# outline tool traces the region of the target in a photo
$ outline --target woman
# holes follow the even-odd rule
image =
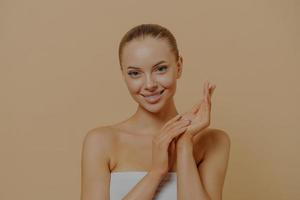
[[[81,200],[96,200],[137,199],[141,200],[154,199],[207,200],[221,200],[223,187],[228,163],[230,147],[230,139],[227,133],[221,130],[208,128],[210,121],[211,99],[215,86],[206,81],[204,85],[203,99],[189,111],[178,115],[173,99],[176,89],[176,81],[181,77],[183,57],[179,55],[175,38],[169,30],[157,24],[142,24],[131,29],[124,36],[119,45],[119,59],[122,75],[132,97],[138,104],[136,112],[129,118],[121,122],[111,125],[94,128],[87,132],[84,140],[82,150],[82,169]]]

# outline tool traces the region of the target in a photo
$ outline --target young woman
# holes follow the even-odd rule
[[[176,84],[182,73],[183,59],[179,54],[175,38],[169,30],[157,24],[141,24],[128,31],[121,40],[119,47],[119,59],[122,74],[131,96],[138,104],[136,112],[129,118],[116,124],[98,127],[89,130],[84,139],[82,150],[81,176],[81,200],[148,200],[152,199],[163,200],[221,200],[223,187],[229,158],[230,146],[230,139],[228,134],[222,130],[208,128],[210,121],[211,99],[215,86],[206,81],[203,88],[203,99],[193,107],[190,111],[180,114],[176,110],[173,97],[176,91]]]

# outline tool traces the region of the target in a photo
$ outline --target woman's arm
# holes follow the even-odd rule
[[[110,177],[108,148],[110,142],[110,138],[108,130],[90,130],[86,135],[82,146],[81,163],[81,191],[80,200],[109,200],[109,185]]]
[[[229,135],[225,131],[218,129],[214,129],[211,133],[211,141],[206,150],[205,157],[204,161],[198,166],[199,175],[203,181],[205,188],[212,200],[222,200],[222,195],[224,183],[230,155],[230,147],[231,143]]]
[[[164,176],[161,173],[153,171],[149,171],[130,191],[122,200],[142,200],[140,199],[147,200],[152,200],[155,195],[157,189]]]
[[[211,102],[211,97],[216,86],[211,84],[207,81],[205,81],[203,91],[204,97],[198,105],[194,106],[191,112],[187,112],[187,116],[192,122],[185,133],[177,140],[177,161],[178,193],[178,199],[183,200],[187,199],[192,200],[196,199],[209,200],[222,200],[222,191],[227,165],[229,154],[230,140],[228,135],[224,132],[214,132],[214,137],[219,139],[214,139],[213,145],[209,145],[213,148],[206,149],[204,160],[199,169],[193,155],[194,147],[193,145],[194,141],[199,141],[203,136],[203,130],[207,128],[210,124]],[[200,146],[195,149],[201,148]]]
[[[183,200],[187,199],[192,200],[196,199],[207,200],[222,200],[222,192],[229,158],[230,148],[230,140],[229,135],[225,132],[214,128],[210,134],[210,141],[207,149],[205,154],[203,162],[198,167],[193,155],[193,149],[191,148],[192,144],[188,145],[186,142],[185,145],[177,148],[177,163],[178,191],[177,195],[179,200]],[[184,141],[189,141],[187,140],[182,140],[182,145]]]
[[[194,106],[191,113],[193,117],[192,118],[192,122],[190,126],[187,130],[178,140],[176,144],[177,156],[177,195],[179,200],[187,200],[185,199],[194,200],[211,200],[207,192],[204,187],[203,182],[198,172],[197,165],[196,161],[194,157],[194,147],[193,143],[197,140],[203,136],[202,130],[208,127],[210,123],[210,116],[211,106],[210,99],[215,87],[214,85],[210,85],[208,81],[205,81],[203,91],[204,97],[198,105]]]
[[[153,138],[152,143],[152,166],[150,172],[127,194],[123,200],[152,200],[160,183],[168,173],[168,172],[171,167],[176,156],[175,141],[176,137],[182,134],[186,130],[189,123],[188,121],[178,121],[181,117],[179,114],[170,120],[162,127],[157,135]]]
[[[180,146],[178,143],[177,150],[177,199],[180,200],[210,200],[209,196],[207,192],[204,187],[203,183],[199,175],[197,167],[197,164],[194,157],[193,150],[193,143],[191,138],[189,143],[187,138],[185,144],[190,143],[189,145],[184,145]],[[181,142],[183,141],[182,139]]]

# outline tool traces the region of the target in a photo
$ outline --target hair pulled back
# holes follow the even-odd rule
[[[159,39],[166,39],[169,45],[172,52],[174,53],[177,62],[179,58],[179,54],[176,40],[173,34],[166,28],[160,25],[156,24],[141,24],[134,27],[127,32],[126,33],[121,40],[119,44],[119,63],[122,71],[121,60],[122,54],[124,46],[129,42],[135,39],[141,38],[143,39],[148,36]]]

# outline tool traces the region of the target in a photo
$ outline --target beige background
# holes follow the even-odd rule
[[[298,199],[300,195],[299,124],[300,81],[299,76],[300,53],[299,48],[300,2],[291,0],[217,1],[112,1],[76,1],[1,0],[0,5],[0,119],[1,123],[0,130],[0,200],[22,199],[27,200],[79,199],[80,187],[80,157],[82,140],[86,132],[92,128],[117,122],[129,116],[135,111],[136,105],[131,98],[121,77],[117,56],[118,43],[126,31],[139,23],[158,23],[170,29],[177,38],[180,51],[184,59],[184,73],[178,84],[178,90],[175,98],[178,109],[182,113],[202,97],[202,85],[205,78],[217,84],[213,99],[212,127],[223,129],[230,134],[232,144],[229,164],[224,189],[224,200],[287,200]]]

